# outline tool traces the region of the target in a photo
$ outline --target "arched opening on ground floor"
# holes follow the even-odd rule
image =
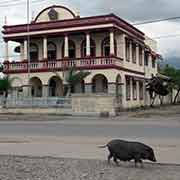
[[[95,93],[108,93],[108,82],[107,78],[103,75],[102,74],[98,74],[94,76],[92,80],[92,92]]]
[[[56,76],[52,76],[54,77],[50,78],[48,86],[49,86],[49,96],[52,97],[56,97],[63,96],[63,84],[62,80],[58,77]]]
[[[42,97],[42,84],[41,80],[37,77],[34,77],[30,79],[30,83],[29,83],[31,87],[31,96],[34,97]]]

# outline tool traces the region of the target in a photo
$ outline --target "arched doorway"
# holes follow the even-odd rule
[[[17,77],[14,77],[10,79],[11,85],[11,89],[10,93],[11,93],[13,97],[18,97],[22,96],[23,88],[22,89],[23,83],[23,82],[21,78]]]
[[[63,96],[63,85],[62,81],[59,77],[55,76],[53,77],[49,80],[49,96],[52,97],[56,97]]]
[[[34,97],[42,97],[42,84],[41,80],[37,77],[34,77],[30,79],[30,83],[29,83],[31,87],[31,96]]]
[[[90,39],[90,55],[91,57],[95,57],[96,55],[96,45],[94,40]],[[86,57],[86,40],[83,40],[82,44],[81,45],[81,55],[82,57]]]
[[[76,58],[76,47],[74,41],[70,40],[69,40],[68,44],[69,50],[68,48],[69,58],[73,58],[71,59]],[[64,42],[62,48],[62,54],[64,58]]]
[[[35,62],[38,61],[39,57],[38,56],[38,46],[36,44],[32,43],[30,45],[30,60],[31,62]]]
[[[102,42],[102,56],[107,57],[111,55],[110,52],[110,37],[106,37]],[[114,41],[115,55],[117,54],[117,44],[115,39]]]
[[[108,82],[107,78],[103,75],[101,74],[97,74],[99,75],[95,75],[92,80],[92,92],[97,93],[108,93]]]
[[[54,43],[50,42],[48,44],[48,60],[52,61],[50,60],[56,60],[57,56],[57,52],[56,45]]]

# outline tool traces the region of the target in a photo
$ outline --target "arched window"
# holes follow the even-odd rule
[[[30,59],[32,62],[37,61],[38,61],[38,46],[37,45],[33,43],[34,44],[30,44]]]
[[[42,83],[40,79],[36,77],[34,77],[30,79],[29,83],[31,86],[31,96],[34,97],[42,97]]]
[[[68,44],[69,46],[68,52],[69,50],[69,58],[76,58],[76,49],[74,41],[71,40],[70,39]],[[62,48],[62,54],[64,58],[64,42]]]
[[[48,60],[56,60],[56,53],[57,55],[56,45],[54,43],[50,42],[49,44],[48,42]]]
[[[108,93],[108,82],[107,78],[103,75],[102,74],[98,74],[94,76],[92,80],[92,92],[95,93]]]
[[[52,76],[54,77],[51,77],[48,84],[49,88],[49,96],[52,97],[62,97],[63,95],[63,84],[62,80],[58,77],[56,76]]]
[[[108,37],[106,38],[102,41],[102,56],[106,56],[104,57],[110,56],[110,38]],[[115,39],[114,41],[115,55],[117,54],[117,44]]]
[[[90,39],[90,55],[91,57],[95,57],[96,55],[96,45],[94,41],[95,40]],[[81,45],[81,55],[82,57],[86,57],[86,39],[84,40],[83,41]]]

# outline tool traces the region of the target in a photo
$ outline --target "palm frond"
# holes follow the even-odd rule
[[[90,72],[86,72],[82,71],[77,72],[72,69],[71,69],[68,74],[66,78],[66,80],[69,84],[74,85],[75,85],[80,82],[89,75],[90,75]]]

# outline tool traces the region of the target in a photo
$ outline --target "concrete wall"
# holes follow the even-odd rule
[[[83,94],[85,95],[79,94],[77,94],[72,96],[72,108],[73,114],[80,115],[101,115],[99,114],[108,112],[110,116],[111,114],[113,117],[116,113],[115,112],[115,97],[112,95],[102,94],[96,95],[98,94]]]

